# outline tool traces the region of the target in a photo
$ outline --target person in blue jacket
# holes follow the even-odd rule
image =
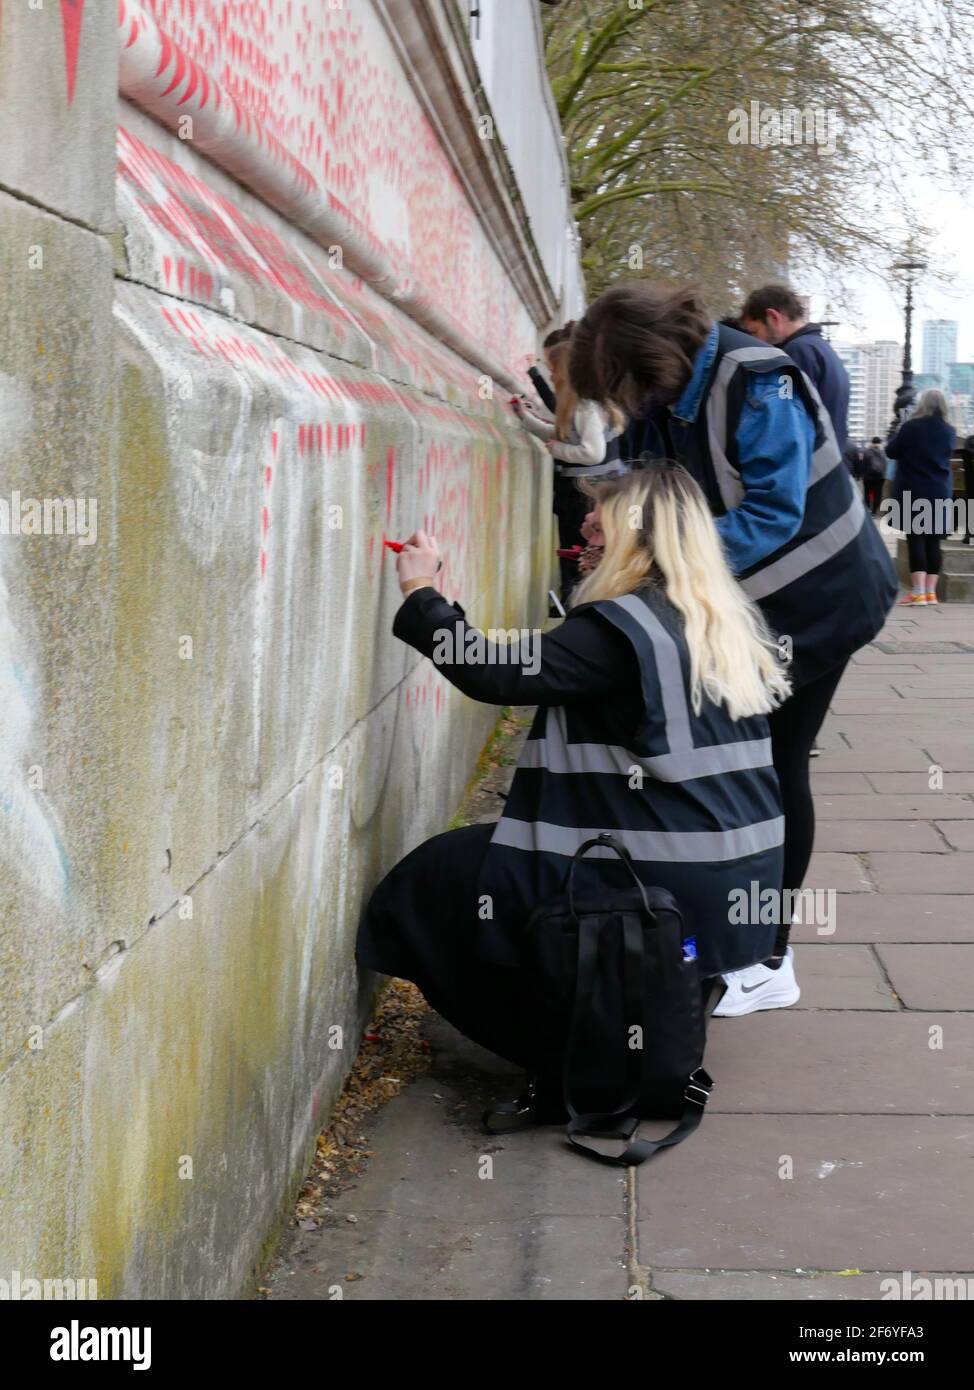
[[[802,888],[814,841],[814,817],[808,758],[848,660],[881,629],[898,590],[893,564],[848,472],[825,406],[801,368],[781,349],[713,320],[694,288],[642,280],[613,286],[591,305],[572,333],[569,371],[579,396],[653,418],[645,440],[663,456],[683,464],[702,488],[710,505],[729,565],[746,593],[758,603],[788,665],[793,694],[769,716],[773,755],[786,815],[782,907]],[[773,954],[764,962],[724,976],[728,989],[714,1013],[729,1016],[795,1003],[799,994],[788,940],[792,914],[782,910]]]
[[[748,297],[740,314],[740,327],[746,332],[781,349],[801,368],[816,389],[830,417],[840,450],[845,449],[848,435],[847,421],[851,387],[849,375],[839,356],[822,335],[821,325],[807,322],[803,305],[797,295],[785,286],[770,284],[753,291]]]
[[[952,468],[951,460],[956,441],[956,431],[948,420],[948,405],[943,391],[933,388],[922,392],[915,413],[901,425],[886,445],[886,456],[896,460],[897,468],[891,498],[883,505],[899,513],[900,528],[906,533],[911,575],[912,592],[901,601],[908,606],[937,605],[936,589],[942,566],[941,540],[951,533]]]

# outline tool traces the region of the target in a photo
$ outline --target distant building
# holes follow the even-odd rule
[[[832,346],[845,367],[850,379],[850,397],[848,415],[848,435],[851,440],[860,442],[867,438],[866,409],[866,383],[867,365],[866,354],[861,346],[835,341]]]
[[[955,427],[959,436],[966,436],[974,431],[974,395],[968,392],[949,391],[947,395],[950,421]]]
[[[864,435],[868,440],[877,435],[884,440],[892,421],[894,398],[902,377],[902,344],[892,340],[880,340],[860,345],[864,360]]]
[[[948,384],[950,391],[974,396],[974,363],[960,362],[951,362],[948,366]]]
[[[958,326],[957,321],[944,319],[923,321],[923,372],[938,377],[938,384],[943,388],[948,387],[949,365],[957,359],[957,342]]]

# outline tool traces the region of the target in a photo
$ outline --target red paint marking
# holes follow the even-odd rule
[[[64,43],[67,86],[67,100],[69,106],[73,103],[79,44],[84,5],[84,0],[60,0],[60,5]]]
[[[395,464],[395,453],[394,446],[389,446],[387,450],[386,469],[386,511],[387,521],[391,519],[393,495]]]

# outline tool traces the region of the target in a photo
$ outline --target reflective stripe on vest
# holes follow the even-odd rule
[[[739,504],[745,494],[739,472],[730,462],[724,450],[724,442],[727,437],[727,398],[729,383],[740,365],[760,366],[762,370],[773,371],[778,364],[798,372],[797,365],[782,352],[764,347],[745,347],[731,350],[721,359],[706,401],[706,416],[709,447],[717,485],[725,508],[731,510]],[[815,420],[816,444],[812,457],[808,483],[810,487],[843,462],[831,419],[816,388],[806,374],[802,372],[804,383],[816,407],[817,416]]]
[[[627,472],[627,466],[617,457],[595,464],[570,464],[554,459],[554,469],[556,474],[563,477],[599,477],[614,476]],[[609,443],[621,434],[609,420],[602,429],[607,448]],[[580,444],[580,438],[573,421],[570,431],[569,444]]]
[[[530,852],[539,852],[572,857],[585,841],[610,832],[637,861],[667,861],[679,863],[722,862],[744,858],[780,846],[784,838],[784,817],[778,817],[767,821],[724,831],[675,832],[635,831],[613,826],[607,833],[606,828],[578,828],[543,822],[529,822],[503,818],[497,824],[491,843]],[[595,847],[590,853],[595,857],[616,858],[611,850]]]
[[[618,774],[629,778],[636,768],[655,780],[678,783],[728,772],[772,766],[772,748],[770,739],[750,740],[709,746],[649,757],[640,757],[620,745],[568,741],[564,708],[552,707],[547,710],[546,733],[545,738],[528,740],[518,766],[543,770],[558,775]]]
[[[643,758],[618,745],[591,741],[569,742],[566,708],[552,705],[544,714],[544,736],[527,739],[517,769],[554,775],[553,793],[560,777],[573,774],[608,775],[619,779],[619,820],[611,826],[597,828],[518,818],[506,811],[496,825],[491,844],[527,852],[571,857],[584,841],[607,831],[616,836],[637,861],[684,863],[721,863],[759,854],[784,844],[784,818],[780,815],[720,830],[683,828],[671,830],[641,829],[623,824],[632,793],[630,780],[634,769],[640,769],[653,779],[673,784],[772,767],[771,740],[750,738],[696,747],[680,647],[647,600],[633,594],[594,605],[610,620],[616,611],[638,627],[650,643],[664,726],[667,753]],[[702,788],[689,803],[691,817],[712,821],[726,815],[728,792],[716,789],[712,808]],[[628,635],[643,669],[647,660],[629,626]],[[775,802],[766,797],[761,809],[775,809]],[[733,722],[723,713],[723,721],[730,731]],[[565,803],[566,810],[577,798],[577,791]],[[516,804],[513,787],[508,805]],[[557,806],[561,799],[561,791],[553,800]],[[616,624],[626,633],[626,623]]]

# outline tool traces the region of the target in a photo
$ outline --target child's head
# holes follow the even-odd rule
[[[649,464],[616,478],[585,485],[595,503],[591,524],[604,532],[604,556],[597,569],[577,586],[572,605],[619,597],[649,586],[660,589],[681,614],[691,657],[691,682],[694,705],[699,710],[702,691],[715,701],[724,701],[733,718],[768,711],[788,694],[788,683],[759,610],[747,597],[728,569],[717,530],[703,494],[689,473],[679,465],[663,462]]]

